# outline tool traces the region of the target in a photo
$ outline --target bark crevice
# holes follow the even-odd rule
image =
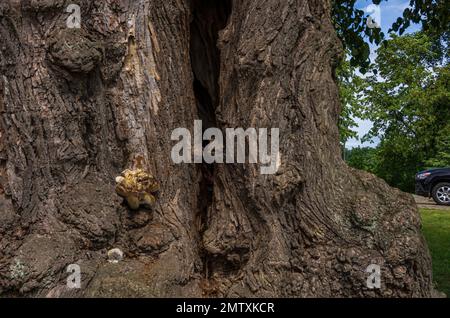
[[[220,98],[219,80],[220,76],[220,51],[217,45],[220,31],[225,28],[231,13],[232,5],[232,0],[221,1],[193,0],[191,3],[192,14],[190,28],[190,55],[193,78],[193,88],[198,114],[198,119],[202,121],[202,126],[203,132],[209,128],[217,127],[216,110],[219,104]],[[213,164],[202,163],[199,167],[200,171],[197,218],[198,230],[201,238],[206,229],[208,216],[208,212],[211,207],[213,202],[214,180],[215,169]],[[209,278],[211,263],[207,254],[202,247],[202,256],[204,268],[203,273],[205,278]],[[205,147],[208,142],[204,141],[202,146]]]

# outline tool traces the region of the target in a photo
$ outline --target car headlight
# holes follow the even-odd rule
[[[427,177],[431,175],[431,173],[429,172],[424,172],[426,173],[422,173],[417,175],[417,179],[418,179],[422,180],[427,178]]]

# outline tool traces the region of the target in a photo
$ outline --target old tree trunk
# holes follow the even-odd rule
[[[412,198],[371,175],[348,168],[341,159],[337,123],[340,108],[334,70],[342,50],[331,23],[329,0],[192,0],[118,0],[98,1],[76,0],[7,0],[0,3],[0,138],[0,296],[138,296],[271,296],[432,296],[431,260],[420,231],[420,219]],[[172,147],[171,132],[180,126],[193,130],[194,119],[202,119],[205,127],[279,127],[281,165],[276,175],[261,175],[257,164],[174,164],[170,157]],[[155,209],[131,212],[114,191],[114,179],[138,155],[144,155],[147,167],[162,185]],[[365,269],[371,264],[381,265],[381,289],[367,289]],[[67,289],[67,265],[79,264],[82,272],[82,289]],[[66,8],[71,2],[81,6],[81,29],[68,29]],[[106,250],[117,247],[125,251],[125,259],[116,265],[106,262]]]

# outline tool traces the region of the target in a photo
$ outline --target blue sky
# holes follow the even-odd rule
[[[388,0],[386,1],[382,1],[380,5],[381,21],[381,27],[384,33],[388,35],[387,31],[399,16],[401,16],[405,8],[409,7],[409,0]],[[357,134],[361,137],[363,136],[368,132],[372,126],[372,122],[365,120],[356,119],[356,121],[359,127],[353,129],[359,133]],[[363,143],[355,139],[352,139],[347,142],[346,147],[351,148],[359,146],[376,146],[378,140],[376,140],[372,143],[369,142]],[[357,8],[364,10],[368,5],[372,4],[372,0],[361,0],[356,3]],[[413,25],[405,32],[407,33],[414,32],[420,29],[420,25]],[[372,59],[376,57],[376,46],[372,45],[371,48],[372,52],[371,57]]]

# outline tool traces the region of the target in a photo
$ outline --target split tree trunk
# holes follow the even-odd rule
[[[7,0],[0,3],[0,109],[1,113],[0,172],[0,295],[7,296],[147,296],[276,296],[432,296],[431,260],[420,231],[420,219],[411,196],[391,188],[372,175],[348,168],[341,159],[337,125],[340,106],[333,72],[342,51],[330,19],[330,1],[298,0],[193,0],[23,1]],[[170,160],[172,130],[184,126],[192,131],[194,119],[202,119],[205,127],[280,128],[281,167],[276,175],[261,175],[257,164],[176,165]],[[138,155],[144,155],[149,169],[161,183],[161,192],[154,210],[129,211],[114,192],[114,179]],[[82,289],[70,290],[66,288],[67,265],[76,263],[82,267]],[[81,5],[82,29],[67,29],[65,8],[70,3]],[[371,264],[381,265],[381,289],[367,289],[365,269]],[[106,262],[106,250],[118,246],[127,256],[118,265]]]

